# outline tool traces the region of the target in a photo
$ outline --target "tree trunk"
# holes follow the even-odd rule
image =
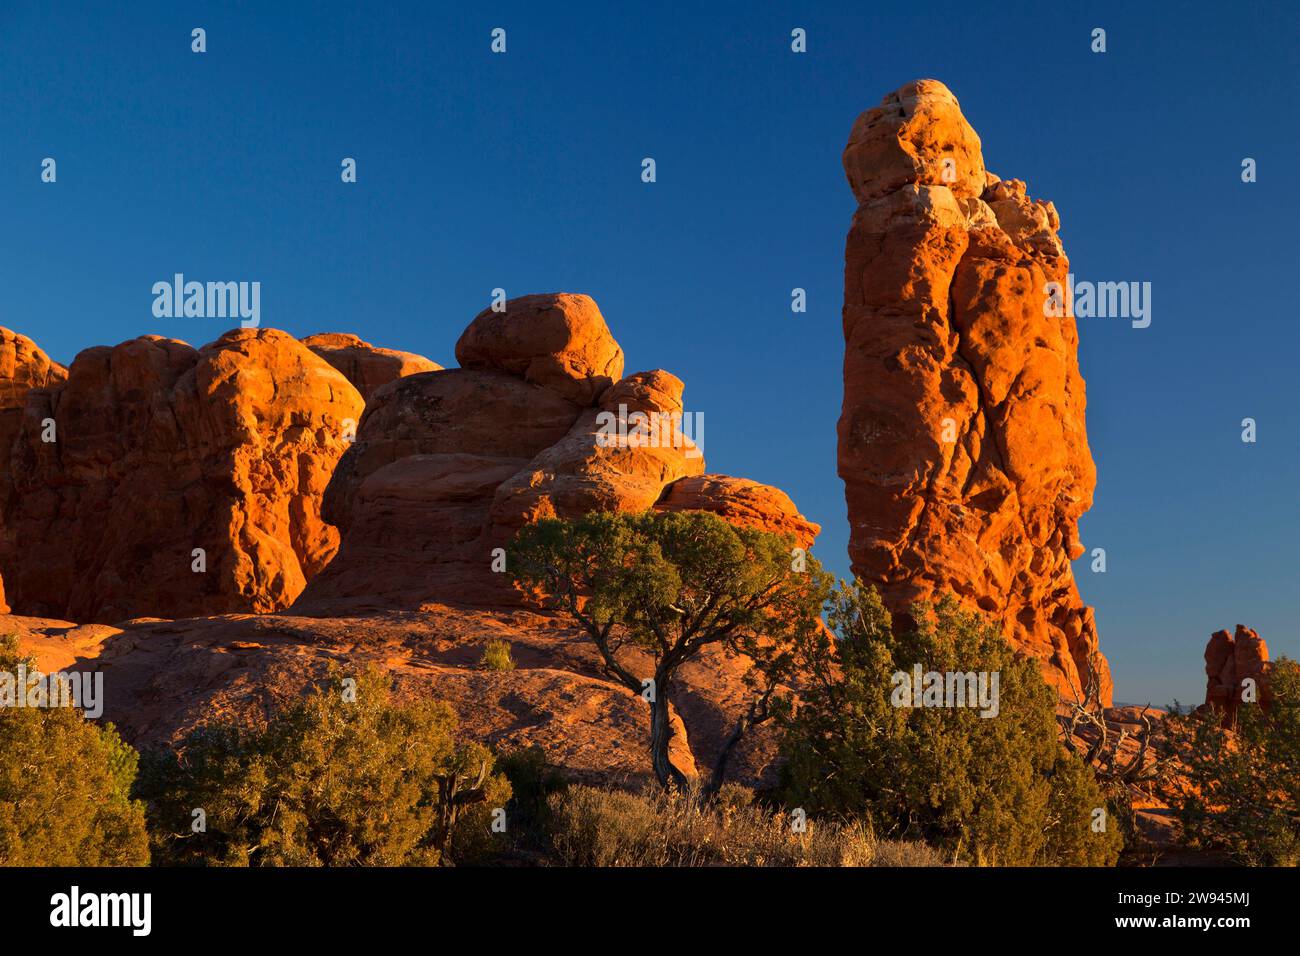
[[[721,789],[725,779],[726,769],[733,750],[749,729],[750,723],[746,715],[737,720],[730,735],[721,748],[714,767],[711,780],[706,793],[715,794]]]
[[[669,758],[669,749],[675,732],[670,719],[669,704],[663,693],[664,688],[656,687],[656,699],[650,703],[651,711],[651,726],[650,745],[653,768],[659,784],[666,789],[674,789],[685,790],[689,788],[689,778],[673,765]]]

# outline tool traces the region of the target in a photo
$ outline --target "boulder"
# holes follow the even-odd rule
[[[594,300],[584,295],[558,293],[522,296],[505,302],[504,311],[483,310],[458,339],[455,352],[458,363],[465,369],[492,369],[506,372],[552,390],[579,405],[592,406],[606,389],[623,376],[623,352],[610,332]]]
[[[746,479],[722,475],[705,474],[680,479],[667,486],[654,509],[661,511],[707,511],[718,515],[734,525],[790,536],[797,548],[809,549],[821,529],[819,525],[808,520],[800,513],[790,498],[780,489]]]

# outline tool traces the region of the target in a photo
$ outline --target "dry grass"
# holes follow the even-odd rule
[[[551,814],[550,838],[555,861],[566,866],[690,867],[704,866],[943,866],[946,862],[938,851],[924,844],[878,840],[862,826],[808,821],[805,833],[792,833],[791,818],[751,805],[748,790],[726,787],[715,804],[701,799],[697,795],[654,792],[638,794],[573,785],[549,798]]]

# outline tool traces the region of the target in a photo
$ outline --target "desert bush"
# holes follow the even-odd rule
[[[511,654],[511,648],[509,642],[503,639],[494,638],[486,641],[480,660],[480,665],[483,669],[507,672],[514,670],[516,666]]]
[[[1238,706],[1235,728],[1227,730],[1220,725],[1221,714],[1210,708],[1183,714],[1175,707],[1164,720],[1170,748],[1183,764],[1185,779],[1183,789],[1174,795],[1173,803],[1183,825],[1186,840],[1192,847],[1227,850],[1237,862],[1248,865],[1300,866],[1300,663],[1282,656],[1273,663],[1269,674],[1272,699],[1267,711],[1258,703],[1244,703]]]
[[[79,709],[67,707],[28,707],[0,706],[0,866],[140,866],[150,862],[143,805],[129,796],[137,772],[138,754],[123,742],[111,724],[100,726],[85,718]],[[19,655],[16,636],[0,637],[0,670],[12,679],[21,663],[32,673],[36,663]]]
[[[787,805],[803,807],[811,814],[863,821],[882,836],[927,842],[967,862],[1000,865],[1112,865],[1123,841],[1116,825],[1094,832],[1094,811],[1109,807],[1090,769],[1058,742],[1054,692],[1046,685],[1034,661],[1017,657],[995,627],[976,614],[963,611],[951,597],[913,610],[914,625],[896,630],[876,591],[856,584],[841,587],[833,597],[828,621],[835,635],[817,634],[800,649],[800,665],[808,680],[798,707],[784,716],[782,795]],[[997,714],[987,717],[971,707],[895,705],[895,674],[912,675],[918,663],[923,672],[998,674]]]
[[[175,750],[145,753],[137,790],[147,804],[155,860],[166,865],[435,865],[478,853],[493,809],[509,799],[509,783],[492,772],[492,753],[478,744],[458,745],[454,739],[455,719],[449,707],[437,701],[393,702],[386,678],[367,671],[350,683],[337,677],[314,689],[259,728],[221,722],[194,731]]]
[[[709,800],[698,791],[658,790],[641,794],[576,785],[551,796],[550,850],[556,863],[567,866],[612,867],[772,866],[868,866],[876,862],[892,865],[943,865],[940,855],[924,845],[878,842],[863,824],[807,821],[805,833],[794,832],[791,816],[762,809],[729,784],[727,799]]]

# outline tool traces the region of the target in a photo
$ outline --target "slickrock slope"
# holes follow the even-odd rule
[[[525,610],[502,611],[428,604],[421,612],[386,612],[321,619],[286,614],[236,615],[173,621],[143,620],[112,626],[0,615],[0,633],[17,633],[21,652],[33,655],[42,669],[98,670],[104,674],[105,720],[112,721],[135,746],[175,741],[189,730],[215,719],[261,718],[299,696],[310,683],[324,678],[331,663],[350,669],[373,666],[392,676],[399,695],[431,696],[449,703],[458,715],[461,735],[502,749],[540,746],[548,762],[575,778],[596,782],[651,780],[646,750],[647,703],[602,677],[591,645],[561,618]],[[711,766],[743,706],[745,693],[737,665],[714,651],[683,667],[678,694],[680,711],[693,731],[687,749],[681,734],[672,761],[686,772]],[[730,778],[752,782],[773,779],[777,740],[772,728],[764,724],[746,736],[728,763]],[[479,668],[484,643],[492,639],[507,639],[518,668],[510,673]],[[635,667],[648,665],[629,656]]]
[[[877,585],[893,610],[904,612],[911,602],[948,590],[997,619],[1014,645],[1040,659],[1047,679],[1066,697],[1081,696],[1090,658],[1095,658],[1104,705],[1112,702],[1109,669],[1098,651],[1093,613],[1080,599],[1068,561],[1083,554],[1076,523],[1091,504],[1096,475],[1084,431],[1085,391],[1077,360],[1077,331],[1073,318],[1045,317],[1046,283],[1065,280],[1068,264],[1057,236],[1059,221],[1053,204],[1031,200],[1022,181],[1000,179],[984,169],[979,139],[944,84],[925,79],[903,87],[857,118],[842,160],[858,204],[846,243],[844,404],[839,425],[839,473],[844,480],[851,527],[850,554],[854,573]]]
[[[301,339],[302,343],[344,375],[367,401],[378,388],[398,378],[422,372],[441,370],[440,365],[420,355],[373,346],[355,335],[343,333],[321,333]]]
[[[497,560],[518,528],[540,516],[576,517],[594,510],[642,511],[655,506],[711,510],[739,523],[792,532],[805,547],[819,529],[801,517],[783,493],[752,482],[715,476],[708,483],[676,487],[704,473],[703,455],[682,427],[682,381],[661,369],[622,376],[623,354],[594,302],[584,295],[530,295],[507,303],[505,312],[485,312],[476,317],[457,344],[457,355],[467,368],[415,374],[383,386],[372,395],[353,444],[344,455],[325,494],[324,516],[342,531],[342,545],[337,559],[310,583],[294,607],[296,613],[322,616],[388,609],[414,609],[435,601],[510,608],[524,601]]]
[[[361,418],[363,399],[343,376],[290,335],[274,330],[239,329],[198,351],[177,340],[148,335],[113,347],[92,347],[76,357],[65,382],[29,393],[7,471],[0,483],[0,567],[10,604],[20,613],[105,624],[145,616],[173,617],[241,611],[270,611],[287,606],[337,550],[338,532],[319,518],[320,500],[344,445],[344,420]],[[56,442],[42,441],[43,421],[54,421]],[[196,571],[194,549],[204,549],[207,570]]]
[[[1254,630],[1239,624],[1231,634],[1226,630],[1217,631],[1211,636],[1204,653],[1207,677],[1206,699],[1204,705],[1222,713],[1224,726],[1232,726],[1241,703],[1246,679],[1253,681],[1255,698],[1263,707],[1268,707],[1272,697],[1268,674],[1269,656],[1267,645]]]

